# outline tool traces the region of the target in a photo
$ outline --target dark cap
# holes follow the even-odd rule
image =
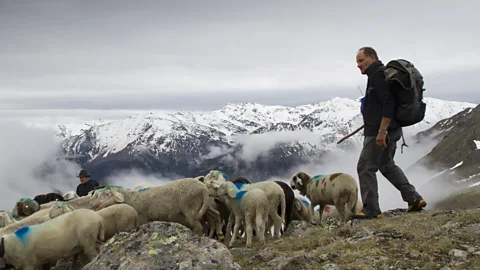
[[[90,177],[90,175],[89,175],[87,170],[81,170],[78,176],[79,177]]]

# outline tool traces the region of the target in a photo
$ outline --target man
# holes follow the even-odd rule
[[[359,178],[361,195],[364,205],[362,211],[353,215],[353,219],[364,218],[382,218],[379,202],[378,187],[376,175],[378,169],[386,179],[400,191],[403,200],[408,203],[408,211],[419,211],[427,205],[423,199],[416,190],[414,186],[410,184],[402,169],[395,164],[394,159],[397,143],[402,135],[402,128],[392,120],[395,110],[395,98],[391,91],[395,87],[402,87],[398,85],[390,85],[385,82],[384,65],[379,59],[375,50],[370,47],[363,47],[358,52],[356,58],[357,65],[363,75],[367,75],[368,79],[366,92],[361,109],[364,123],[364,137],[363,148],[360,155],[357,166],[357,171]]]
[[[89,180],[90,175],[89,175],[87,170],[81,170],[78,176],[80,178],[80,182],[81,182],[77,187],[76,194],[81,197],[88,195],[89,192],[93,190],[100,185],[99,184],[98,182],[94,180]]]

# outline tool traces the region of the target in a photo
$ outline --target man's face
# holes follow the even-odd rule
[[[356,57],[357,66],[360,70],[362,75],[363,74],[367,74],[366,73],[367,68],[376,60],[372,57],[368,57],[364,54],[363,50],[359,50]]]
[[[82,183],[86,183],[88,181],[88,177],[87,176],[84,176],[80,177],[81,184]]]

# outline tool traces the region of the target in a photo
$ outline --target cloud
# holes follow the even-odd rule
[[[200,4],[194,1],[133,3],[122,1],[95,3],[88,1],[77,3],[29,2],[9,1],[0,5],[0,30],[4,37],[0,47],[0,104],[1,108],[20,109],[98,109],[211,108],[228,102],[251,101],[268,104],[298,105],[310,99],[325,100],[335,95],[354,98],[358,94],[357,85],[364,86],[366,78],[359,73],[355,63],[355,54],[359,47],[369,45],[375,47],[384,61],[399,57],[411,59],[422,72],[433,97],[479,102],[474,77],[462,74],[477,74],[480,68],[478,51],[479,36],[470,34],[476,32],[478,3],[473,2],[462,5],[452,5],[447,1],[435,1],[386,3],[381,1],[372,1],[370,16],[363,16],[361,25],[351,23],[366,8],[361,2],[329,3],[318,1],[304,1],[300,4],[289,1],[204,1]],[[441,75],[446,78],[456,77],[460,85],[444,85]],[[453,46],[458,53],[448,53]],[[376,25],[371,28],[364,25]]]
[[[60,150],[58,142],[51,131],[30,127],[17,123],[12,122],[0,121],[2,128],[0,135],[0,170],[2,173],[0,195],[0,209],[7,210],[11,210],[17,200],[24,197],[28,197],[32,198],[39,194],[52,192],[54,188],[58,189],[63,192],[70,190],[75,190],[79,182],[76,176],[81,169],[75,164],[56,158]]]
[[[107,177],[104,181],[110,185],[122,186],[125,188],[132,188],[137,185],[148,184],[157,186],[161,186],[167,184],[173,180],[185,178],[184,176],[178,176],[180,175],[175,176],[165,177],[161,175],[147,174],[144,173],[135,169],[131,169],[129,170],[125,170],[119,171]]]

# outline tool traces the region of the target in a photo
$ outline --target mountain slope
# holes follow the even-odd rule
[[[430,136],[441,141],[426,156],[420,159],[416,166],[424,166],[430,169],[439,169],[444,170],[431,181],[439,181],[445,183],[452,183],[459,188],[472,187],[470,186],[480,185],[480,105],[474,108],[468,108],[449,118],[443,120],[439,122],[431,128],[419,134],[417,138],[420,140],[426,137]]]
[[[227,104],[223,109],[204,113],[196,113],[181,111],[175,113],[159,111],[136,115],[121,120],[99,123],[76,134],[72,132],[65,126],[58,126],[57,133],[65,139],[63,144],[66,157],[76,161],[84,167],[94,171],[96,176],[102,178],[119,169],[137,168],[152,173],[162,173],[166,175],[194,176],[214,168],[219,168],[230,174],[264,178],[269,176],[281,174],[292,167],[309,161],[320,162],[322,155],[327,151],[340,148],[345,149],[359,145],[361,141],[361,132],[338,147],[335,142],[362,124],[358,101],[344,98],[335,98],[325,102],[294,107],[268,106],[252,103]],[[425,121],[404,130],[407,137],[430,127],[440,120],[475,105],[470,103],[445,101],[431,98],[425,98],[428,108]]]

